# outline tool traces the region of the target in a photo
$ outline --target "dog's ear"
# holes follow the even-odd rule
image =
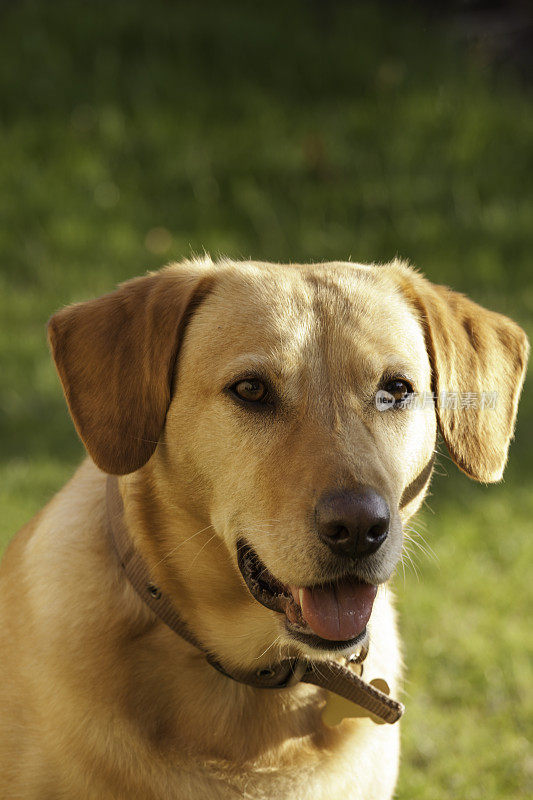
[[[209,289],[211,277],[206,268],[195,264],[183,264],[124,283],[114,292],[91,301],[68,306],[52,316],[48,325],[49,342],[70,411],[79,435],[97,466],[110,474],[126,474],[143,466],[153,453],[163,428],[171,396],[171,385],[178,349],[188,318]]]
[[[411,268],[397,262],[390,266],[404,294],[418,313],[424,332],[432,370],[432,387],[436,400],[439,428],[454,461],[467,474],[478,481],[493,482],[501,479],[507,458],[508,447],[513,434],[518,402],[524,378],[529,349],[528,340],[523,330],[509,318],[487,310],[462,295],[446,287],[432,284]]]

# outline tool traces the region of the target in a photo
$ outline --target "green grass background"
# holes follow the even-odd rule
[[[445,283],[516,319],[532,334],[533,197],[531,193],[533,118],[530,90],[505,62],[496,68],[487,49],[456,40],[446,17],[425,18],[423,7],[407,3],[201,2],[23,2],[0,6],[0,497],[0,543],[4,543],[66,480],[82,456],[45,344],[45,322],[56,307],[108,291],[119,281],[195,252],[274,260],[387,260],[399,254],[422,268],[430,279]],[[532,490],[533,401],[526,388],[505,482],[494,487],[480,487],[461,475],[443,451],[431,495],[417,524],[436,556],[416,555],[419,579],[410,568],[396,580],[407,667],[402,771],[397,796],[403,800],[522,798],[532,795],[533,757],[527,743],[531,720]]]

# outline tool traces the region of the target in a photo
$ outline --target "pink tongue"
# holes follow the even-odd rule
[[[296,602],[301,606],[302,616],[313,632],[322,638],[330,640],[348,640],[356,637],[363,632],[369,620],[377,590],[377,586],[347,581],[337,585],[331,585],[322,587],[306,588],[290,587],[291,591]]]

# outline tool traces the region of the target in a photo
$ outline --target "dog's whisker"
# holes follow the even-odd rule
[[[321,671],[319,667],[319,662],[314,661],[316,662],[311,662],[312,666],[312,671],[317,675],[323,680],[325,680],[325,676],[324,675]]]
[[[406,582],[406,572],[405,563],[403,557],[402,557],[400,561],[402,567],[403,573],[403,580],[404,588],[405,590]]]
[[[258,660],[261,658],[274,646],[280,641],[281,637],[279,634],[274,641],[258,656],[254,660]]]
[[[407,557],[408,565],[410,564],[412,568],[414,574],[417,581],[420,581],[420,573],[418,572],[418,568],[414,559],[412,553],[407,553]]]
[[[427,558],[435,563],[438,563],[438,557],[437,555],[429,543],[422,534],[411,526],[405,526],[404,531],[404,535],[405,541],[412,543],[414,547],[421,551]]]
[[[413,558],[413,555],[406,546],[405,548],[404,546],[402,556],[402,563],[405,556],[407,560],[407,566],[411,566],[412,570],[418,581],[420,580],[420,578],[416,564]]]
[[[421,528],[426,531],[427,531],[429,526],[427,521],[419,517],[417,519],[416,517],[416,522],[417,528]],[[407,525],[408,529],[412,527],[411,522],[410,520]],[[427,494],[426,497],[428,496]]]
[[[267,535],[271,534],[271,531],[262,529],[260,528],[244,528],[239,531],[245,534],[247,533],[251,535],[258,534],[267,534]]]
[[[217,536],[217,532],[215,530],[215,532],[210,538],[206,540],[202,546],[195,555],[192,561],[191,560],[190,568],[192,568],[199,556],[208,544]]]
[[[410,538],[409,541],[417,548],[419,552],[423,553],[426,558],[434,563],[438,563],[438,558],[434,551],[428,546],[426,546],[422,543],[413,538]]]
[[[184,540],[180,541],[177,545],[164,555],[154,566],[154,568],[158,566],[162,563],[177,551],[181,547],[202,533],[213,527],[212,525],[208,525],[190,536]]]

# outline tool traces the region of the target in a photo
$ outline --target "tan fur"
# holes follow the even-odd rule
[[[374,267],[341,263],[307,266],[203,261],[182,263],[128,283],[107,297],[61,310],[50,322],[50,341],[74,422],[94,462],[106,471],[123,475],[120,484],[130,533],[154,575],[200,640],[228,666],[252,670],[289,655],[317,655],[287,636],[278,615],[253,600],[237,571],[236,537],[245,535],[271,571],[286,584],[309,585],[322,580],[324,549],[308,520],[317,498],[326,490],[369,483],[382,493],[391,508],[391,533],[379,552],[368,559],[368,578],[381,583],[370,622],[370,649],[364,678],[384,677],[397,694],[401,659],[388,581],[402,551],[402,524],[419,508],[430,476],[437,421],[435,408],[379,413],[373,400],[384,370],[409,374],[418,390],[498,391],[503,403],[496,413],[471,409],[437,420],[454,460],[475,478],[488,481],[500,477],[512,433],[527,351],[525,334],[510,320],[483,310],[461,296],[430,284],[403,264]],[[6,800],[157,800],[209,798],[385,800],[393,795],[399,755],[399,727],[351,719],[332,729],[322,725],[323,690],[301,684],[289,691],[261,691],[233,682],[207,664],[202,654],[159,622],[135,594],[120,569],[105,527],[105,475],[87,458],[72,479],[11,543],[0,569],[0,645],[3,659],[0,689],[0,797]],[[224,388],[252,369],[268,376],[279,392],[281,404],[269,417],[237,407]]]

